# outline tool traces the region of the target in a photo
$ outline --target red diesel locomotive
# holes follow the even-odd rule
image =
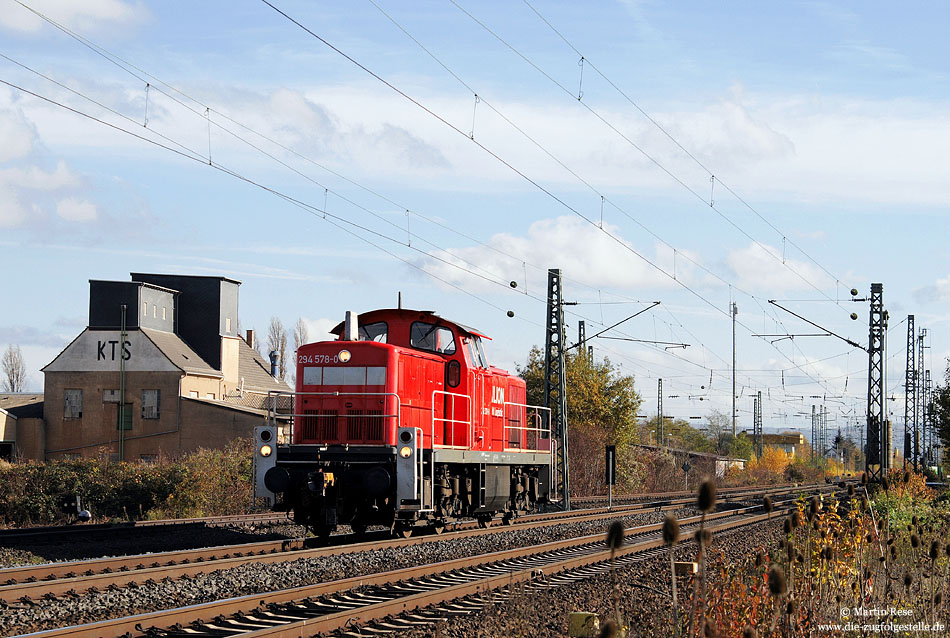
[[[339,339],[302,345],[297,353],[296,391],[291,401],[275,395],[269,404],[292,406],[289,444],[277,445],[276,455],[269,443],[277,440],[275,420],[258,432],[257,477],[265,496],[276,495],[275,508],[293,510],[295,520],[323,536],[345,523],[358,533],[371,525],[389,525],[396,534],[409,535],[415,526],[428,525],[441,532],[446,523],[460,517],[476,517],[483,526],[499,516],[505,521],[552,500],[554,446],[546,407],[526,405],[525,381],[489,364],[483,348],[485,334],[427,311],[384,309],[351,316],[332,331]]]

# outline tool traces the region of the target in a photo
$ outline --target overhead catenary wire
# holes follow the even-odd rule
[[[494,159],[562,206],[605,234],[612,240],[669,278],[676,282],[702,301],[722,314],[727,314],[703,295],[691,287],[676,279],[676,277],[647,258],[611,233],[600,227],[597,223],[561,198],[478,140],[471,137],[458,127],[430,108],[331,43],[308,27],[279,8],[268,0],[260,0],[274,11],[393,91],[431,116],[456,133],[468,139]],[[743,326],[749,333],[754,332],[747,326]],[[449,0],[457,5],[456,0]],[[670,175],[675,179],[675,175]],[[812,286],[811,282],[806,282]]]
[[[680,321],[680,327],[685,329],[685,326]],[[217,128],[218,125],[216,121],[213,121],[213,122]],[[387,240],[391,242],[392,238],[386,237]],[[414,264],[410,264],[414,267],[419,267]],[[326,210],[326,206],[324,206],[323,208],[324,212]],[[403,246],[406,242],[401,242]],[[460,269],[460,270],[464,271],[465,270],[464,268]],[[141,121],[139,121],[138,124],[141,125]],[[423,254],[427,254],[421,251],[419,251]],[[219,118],[215,117],[214,120],[216,120]],[[435,279],[439,279],[438,277],[434,277]],[[532,297],[535,299],[537,299],[537,297]],[[217,110],[216,113],[218,113]],[[534,267],[533,264],[532,267]],[[429,274],[431,273],[426,273]],[[380,236],[382,236],[381,234]],[[413,243],[415,243],[414,241]],[[469,274],[471,274],[470,272]],[[506,283],[505,281],[504,283]],[[457,289],[457,286],[456,287]]]
[[[710,176],[711,182],[717,182],[769,227],[781,236],[783,243],[789,243],[836,282],[840,282],[840,278],[836,276],[794,242],[787,235],[731,188],[728,184],[723,182],[721,175],[717,177],[709,168],[675,138],[672,134],[604,73],[551,23],[538,9],[527,0],[523,0],[524,4],[530,8],[560,39],[578,55],[585,59],[587,65],[604,80],[678,148],[698,166]]]

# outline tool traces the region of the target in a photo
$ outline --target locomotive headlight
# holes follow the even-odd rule
[[[404,446],[399,449],[399,455],[403,458],[409,458],[412,454],[412,448],[408,446]]]
[[[259,451],[261,456],[264,457],[269,457],[272,453],[272,447],[269,445],[262,445]]]
[[[338,354],[339,361],[344,363],[348,362],[351,358],[351,353],[347,350],[343,349]]]

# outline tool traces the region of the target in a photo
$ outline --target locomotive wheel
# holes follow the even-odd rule
[[[433,525],[433,530],[436,535],[440,535],[444,533],[446,526],[445,521],[435,521]]]
[[[479,528],[486,529],[491,527],[493,522],[491,517],[478,517],[478,524]]]
[[[515,517],[513,512],[508,512],[502,517],[502,524],[508,526],[512,525]]]
[[[351,524],[350,526],[353,534],[357,536],[361,536],[365,535],[368,527],[364,524]]]

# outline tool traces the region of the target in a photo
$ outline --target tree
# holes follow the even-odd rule
[[[271,319],[268,331],[268,355],[272,352],[276,352],[277,362],[277,377],[282,381],[286,381],[287,367],[287,335],[282,323],[278,317],[274,316]]]
[[[23,392],[25,388],[26,374],[26,366],[19,346],[8,345],[2,359],[2,366],[4,378],[4,391],[9,392]]]
[[[306,324],[302,318],[299,318],[295,325],[293,333],[294,339],[294,351],[296,352],[300,347],[308,342],[308,332]]]
[[[950,358],[948,358],[944,385],[936,387],[933,393],[932,407],[932,411],[934,418],[934,422],[943,450],[950,450]],[[945,454],[943,458],[945,466],[947,463],[947,457]]]
[[[569,351],[566,357],[567,415],[569,435],[570,467],[572,491],[582,495],[596,493],[604,490],[604,445],[612,444],[617,446],[618,462],[618,485],[630,489],[639,479],[641,467],[633,460],[630,444],[639,440],[636,416],[641,403],[641,397],[635,390],[633,377],[624,375],[608,360],[594,361],[583,352]],[[544,354],[535,346],[529,353],[526,365],[517,369],[527,385],[527,403],[542,406],[544,402]]]
[[[741,431],[735,438],[731,437],[730,447],[728,451],[728,456],[732,458],[751,460],[754,452],[753,440]]]
[[[706,418],[708,435],[715,449],[715,453],[721,455],[725,455],[729,454],[732,447],[732,425],[731,416],[719,410],[712,410]]]

